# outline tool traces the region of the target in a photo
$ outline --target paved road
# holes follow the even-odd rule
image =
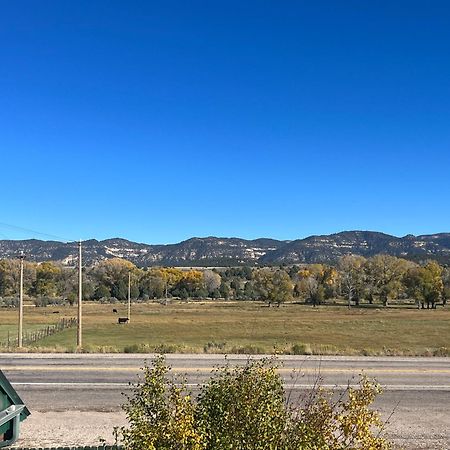
[[[87,445],[98,444],[98,437],[103,435],[111,444],[113,426],[126,423],[124,415],[119,409],[125,398],[120,394],[129,390],[129,381],[136,381],[136,376],[145,359],[152,360],[151,355],[46,355],[0,354],[0,367],[6,374],[33,413],[22,427],[20,444],[24,446]],[[294,401],[305,393],[320,375],[322,379],[322,385],[341,388],[355,381],[362,372],[374,377],[385,387],[385,393],[378,398],[376,405],[386,420],[393,412],[388,429],[389,436],[398,447],[410,450],[425,449],[450,450],[450,358],[398,358],[322,357],[286,356],[278,359],[283,364],[280,372]],[[224,357],[220,355],[170,355],[166,358],[176,373],[185,374],[192,389],[207,378],[213,367],[224,364]],[[229,356],[228,361],[232,364],[245,364],[247,356]]]
[[[136,381],[137,375],[145,360],[151,361],[152,355],[130,355],[0,354],[0,366],[19,393],[32,409],[38,411],[62,411],[67,410],[96,411],[118,411],[125,398],[120,394],[129,389],[129,382]],[[450,403],[450,358],[343,357],[282,356],[278,360],[282,365],[280,372],[288,390],[299,395],[314,384],[319,375],[322,379],[322,385],[341,388],[350,383],[354,383],[361,372],[375,378],[385,387],[385,394],[378,400],[382,409],[395,408],[398,402],[405,407],[423,409],[424,413],[440,407],[447,408]],[[224,355],[168,355],[167,360],[175,373],[186,374],[189,386],[194,389],[207,378],[213,368],[224,363]],[[247,356],[227,356],[230,364],[245,364]]]

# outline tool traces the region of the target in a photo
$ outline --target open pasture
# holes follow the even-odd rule
[[[425,310],[392,308],[353,308],[349,310],[342,306],[323,306],[316,308],[304,305],[290,304],[270,308],[260,302],[184,302],[174,301],[167,305],[156,303],[142,303],[132,304],[131,323],[118,325],[117,318],[126,316],[126,305],[87,303],[83,306],[83,350],[89,352],[130,352],[249,353],[300,353],[359,355],[448,355],[450,346],[450,309]],[[63,317],[76,317],[76,307],[42,308],[26,307],[25,312],[25,329],[37,329],[55,323]],[[41,340],[31,346],[30,351],[75,351],[76,329],[72,328]],[[4,337],[8,330],[13,334],[17,320],[17,310],[4,308],[0,313],[0,336]],[[60,314],[52,314],[55,308]],[[113,313],[113,308],[117,309],[119,313]]]

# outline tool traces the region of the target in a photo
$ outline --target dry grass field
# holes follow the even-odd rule
[[[258,302],[174,302],[166,306],[156,303],[132,304],[131,324],[117,325],[117,317],[126,315],[126,305],[120,304],[112,305],[85,303],[83,313],[84,321],[83,350],[87,352],[160,352],[273,353],[367,355],[450,355],[450,309],[422,310],[403,308],[354,308],[349,310],[343,306],[323,306],[316,308],[304,305],[290,304],[272,308]],[[35,330],[57,322],[61,317],[76,317],[76,307],[35,308],[30,306],[25,308],[25,330]],[[43,339],[29,347],[28,351],[52,351],[71,352],[75,350],[75,327]],[[0,313],[0,341],[4,342],[8,331],[16,334],[17,310],[4,308]],[[118,309],[118,315],[112,312],[113,307]]]

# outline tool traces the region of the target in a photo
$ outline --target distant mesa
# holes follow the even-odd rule
[[[109,258],[124,258],[139,266],[209,266],[260,265],[274,265],[308,263],[336,263],[342,255],[353,254],[368,257],[378,254],[385,254],[415,260],[435,259],[442,263],[450,263],[450,233],[416,236],[410,234],[403,237],[398,237],[378,232],[368,231],[344,231],[339,233],[328,235],[319,235],[291,241],[283,241],[266,238],[247,240],[238,238],[208,237],[202,238],[194,237],[176,244],[154,245],[133,242],[122,238],[115,238],[99,241],[93,239],[83,242],[83,251],[85,264],[92,265]],[[0,240],[0,258],[15,258],[20,251],[25,251],[28,260],[39,262],[44,261],[58,261],[66,265],[73,265],[77,258],[77,243],[68,243],[31,239],[29,240]]]

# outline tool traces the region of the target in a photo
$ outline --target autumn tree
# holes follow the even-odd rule
[[[287,301],[292,301],[293,297],[293,284],[288,274],[283,270],[279,269],[274,271],[273,269],[267,268],[256,270],[253,276],[255,289],[258,294],[260,299],[268,302],[269,306],[273,303],[279,305]]]
[[[384,438],[384,424],[378,411],[372,406],[381,389],[375,381],[363,376],[356,387],[349,387],[338,395],[334,392],[314,385],[305,403],[290,404],[276,362],[272,360],[248,360],[246,364],[233,367],[227,364],[214,370],[210,377],[198,387],[198,396],[188,390],[185,380],[173,376],[163,358],[159,357],[154,362],[152,367],[145,365],[138,384],[132,385],[124,407],[128,424],[116,430],[119,443],[129,450],[325,450],[390,450],[393,446]]]
[[[33,287],[33,292],[35,296],[40,297],[55,297],[57,294],[57,290],[59,279],[61,275],[62,269],[53,263],[51,262],[44,262],[37,265],[36,270],[36,278]]]
[[[207,270],[203,271],[203,280],[206,290],[210,296],[218,296],[217,294],[219,289],[221,285],[221,280],[222,282],[221,276],[217,273],[211,270]]]
[[[435,261],[430,261],[425,266],[412,268],[406,273],[404,281],[410,295],[424,308],[426,303],[427,308],[435,308],[437,302],[441,299],[444,292],[444,284],[442,278],[442,268]]]
[[[178,295],[182,298],[188,298],[183,294],[187,293],[189,297],[197,297],[197,298],[206,296],[206,290],[204,289],[203,276],[202,272],[197,270],[190,270],[182,273],[182,277],[177,283],[173,291],[174,295]]]
[[[93,270],[93,274],[97,281],[98,285],[101,284],[105,286],[110,292],[112,296],[120,300],[124,300],[127,298],[128,286],[128,275],[130,272],[138,274],[139,270],[134,264],[129,261],[119,258],[113,258],[100,262]]]
[[[139,281],[140,297],[153,299],[158,298],[162,298],[165,293],[167,283],[165,278],[160,270],[156,269],[150,269],[143,272]]]
[[[78,281],[77,275],[77,271],[70,268],[65,267],[61,267],[61,271],[59,277],[57,291],[64,299],[68,300],[72,306],[75,302],[77,297]],[[83,291],[84,295],[88,298],[93,297],[94,292],[92,292],[92,295],[86,295],[86,285],[90,286],[92,285],[91,280],[86,280],[86,276],[83,283]]]
[[[168,267],[166,268],[161,268],[155,269],[159,272],[163,279],[165,284],[165,297],[167,298],[170,290],[176,289],[177,284],[180,282],[184,275],[184,271],[174,268]]]
[[[364,274],[363,267],[366,260],[363,256],[347,255],[340,258],[338,265],[340,275],[341,287],[343,294],[347,296],[349,309],[351,306],[351,302],[354,301],[357,305],[360,299],[364,281]]]
[[[315,306],[323,302],[326,296],[331,296],[334,292],[338,277],[337,271],[335,269],[322,264],[311,264],[300,269],[296,275],[297,281],[295,289],[298,295]]]
[[[19,264],[14,264],[13,260],[0,260],[0,297],[13,296],[18,292],[18,284]]]
[[[387,255],[376,255],[366,261],[364,267],[366,278],[366,285],[369,302],[372,303],[374,296],[378,297],[386,307],[389,300],[398,298],[402,293],[404,289],[403,279],[405,274],[409,268],[413,267],[414,264],[403,259]]]
[[[0,297],[16,296],[19,289],[20,265],[20,261],[17,259],[4,259],[0,261]],[[31,294],[31,292],[36,275],[36,264],[28,261],[24,261],[24,291]]]

